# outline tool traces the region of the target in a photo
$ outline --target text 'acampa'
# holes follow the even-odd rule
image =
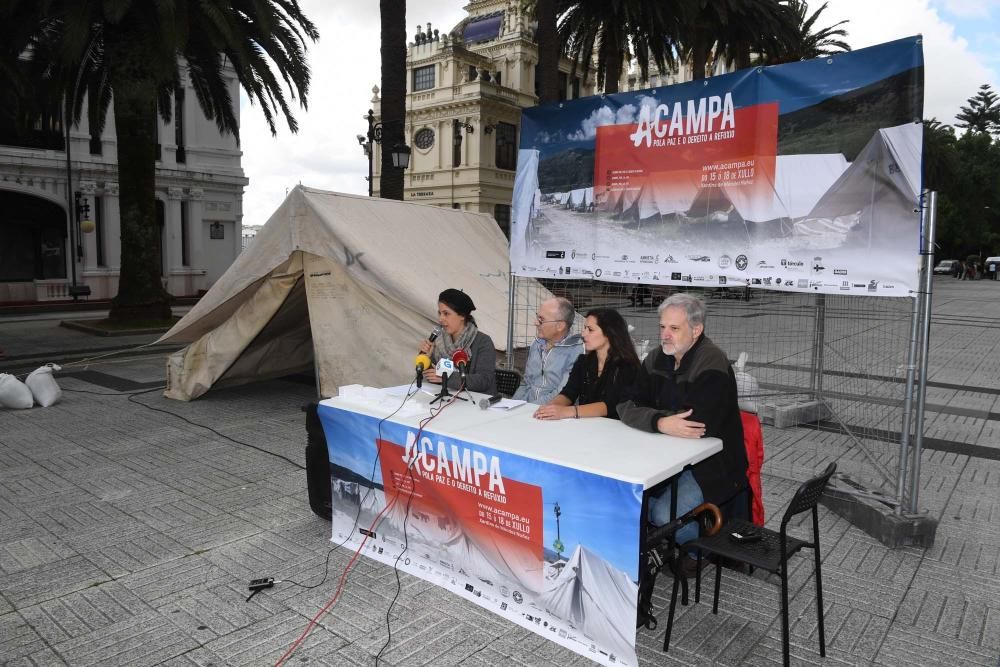
[[[482,488],[482,477],[488,476],[488,491],[506,494],[498,456],[487,457],[484,453],[453,444],[449,447],[442,441],[438,441],[436,447],[430,438],[425,436],[417,443],[415,434],[408,431],[403,459],[407,466],[414,465],[424,472],[442,475],[446,477]]]
[[[720,130],[735,129],[735,113],[731,93],[726,93],[724,97],[712,96],[686,101],[686,115],[684,105],[680,100],[673,104],[672,108],[666,104],[661,104],[653,109],[649,105],[642,106],[636,130],[629,136],[636,148],[645,143],[646,147],[652,146],[654,137],[661,139],[665,137],[686,136]]]

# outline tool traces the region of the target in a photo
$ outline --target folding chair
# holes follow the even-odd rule
[[[496,388],[497,393],[510,398],[517,390],[521,382],[521,375],[516,370],[500,369],[495,369]]]
[[[817,611],[820,655],[825,657],[825,639],[822,594],[821,565],[817,504],[837,465],[831,462],[822,474],[803,483],[796,492],[785,512],[778,532],[755,526],[751,522],[739,519],[727,521],[719,532],[713,535],[702,536],[684,545],[686,549],[697,549],[699,562],[703,552],[717,557],[713,607],[713,614],[717,614],[722,570],[721,560],[726,559],[780,575],[781,585],[783,663],[789,665],[788,581],[787,566],[788,559],[802,548],[814,549]],[[787,525],[794,516],[811,510],[813,533],[811,542],[787,536]],[[740,542],[729,537],[735,533],[741,535],[755,534],[761,536],[750,542]],[[677,589],[676,585],[673,591],[667,628],[671,627]],[[700,567],[696,579],[696,602],[699,598]],[[664,639],[664,652],[669,648],[669,632]]]

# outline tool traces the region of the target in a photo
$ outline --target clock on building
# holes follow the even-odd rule
[[[434,131],[429,128],[423,128],[417,132],[414,138],[415,145],[420,149],[427,150],[434,144]]]

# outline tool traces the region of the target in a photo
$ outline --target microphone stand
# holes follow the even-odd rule
[[[434,399],[430,401],[431,405],[448,398],[454,398],[458,400],[467,401],[468,399],[455,395],[450,394],[448,388],[448,373],[444,373],[441,375],[442,379],[442,387],[440,392]],[[458,391],[459,394],[461,392],[461,388]]]
[[[460,399],[463,400],[467,400],[474,405],[476,404],[475,398],[472,395],[466,384],[466,376],[465,372],[461,372],[461,385],[458,391],[459,395],[464,390],[468,399]]]

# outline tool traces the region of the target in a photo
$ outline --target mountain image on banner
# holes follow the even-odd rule
[[[917,283],[915,255],[919,246],[923,93],[922,39],[915,37],[820,59],[744,70],[699,81],[641,91],[575,100],[524,110],[511,225],[512,272],[521,276],[594,278],[611,282],[677,284],[703,282],[837,293],[855,290],[889,296],[908,296]],[[677,261],[669,268],[644,266],[668,255]]]

